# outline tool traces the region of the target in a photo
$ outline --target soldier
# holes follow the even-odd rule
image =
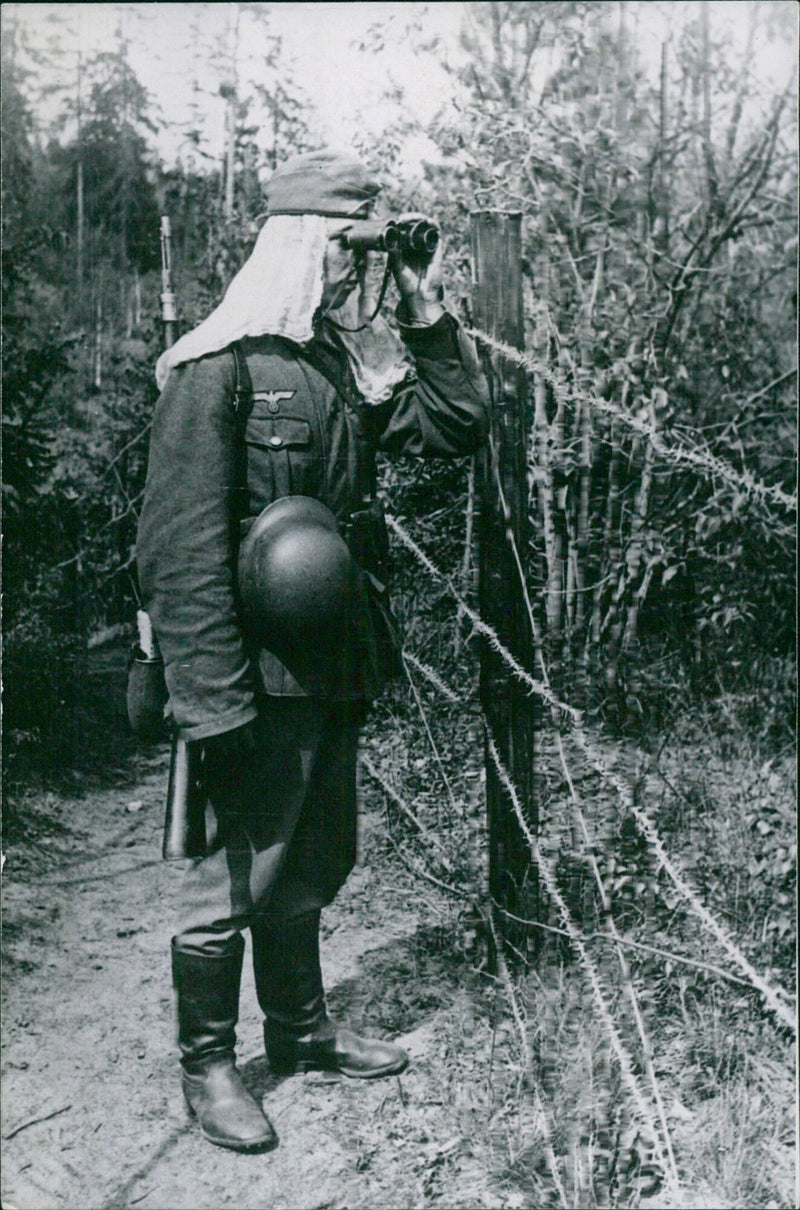
[[[214,313],[160,357],[156,373],[162,392],[155,412],[137,554],[142,593],[162,650],[172,718],[182,737],[203,744],[203,775],[212,825],[205,856],[192,861],[184,876],[172,952],[183,1093],[207,1140],[238,1151],[263,1151],[278,1143],[273,1127],[239,1078],[234,1051],[245,928],[251,929],[254,972],[270,1069],[281,1074],[320,1067],[363,1079],[399,1073],[409,1060],[397,1044],[357,1036],[328,1018],[319,962],[320,909],[331,902],[356,861],[356,746],[366,704],[379,693],[397,658],[385,596],[387,544],[375,490],[375,451],[438,457],[464,456],[478,448],[486,433],[486,390],[473,345],[443,303],[441,243],[432,255],[390,254],[389,262],[400,296],[397,318],[401,340],[376,313],[365,319],[368,259],[347,234],[372,213],[379,185],[358,161],[336,152],[297,155],[276,170],[267,185],[267,219],[250,256]]]

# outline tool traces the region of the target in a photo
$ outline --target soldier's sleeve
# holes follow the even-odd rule
[[[233,405],[234,371],[232,357],[223,353],[173,369],[156,407],[151,438],[146,488],[137,537],[137,564],[144,605],[152,619],[163,657],[172,713],[185,739],[200,739],[231,730],[256,717],[249,662],[245,654],[235,603],[236,508],[238,443],[237,420]]]
[[[447,312],[431,325],[413,325],[405,322],[402,306],[398,310],[398,322],[401,334],[413,358],[415,373],[397,388],[389,401],[372,410],[373,435],[379,448],[389,453],[441,457],[463,456],[474,452],[485,440],[487,429],[488,390],[473,343],[453,315]]]

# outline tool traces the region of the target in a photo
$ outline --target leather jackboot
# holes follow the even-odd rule
[[[278,1140],[273,1127],[243,1083],[235,1064],[235,1037],[244,946],[243,938],[237,934],[224,954],[206,954],[178,948],[174,939],[172,945],[172,968],[178,1008],[178,1037],[181,1054],[183,1094],[190,1114],[197,1116],[202,1133],[211,1143],[242,1152],[260,1152],[276,1147]]]
[[[335,1025],[327,1016],[319,956],[319,910],[271,927],[260,921],[252,925],[254,972],[258,999],[265,1016],[264,1031],[265,1049],[271,1071],[275,1074],[291,1074],[298,1071],[320,1070],[335,1071],[354,1078],[375,1078],[399,1073],[408,1065],[408,1056],[400,1047],[384,1041],[362,1038],[349,1030]]]

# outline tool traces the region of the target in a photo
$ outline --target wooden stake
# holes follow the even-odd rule
[[[525,568],[528,549],[528,499],[526,457],[529,425],[526,376],[518,366],[496,354],[489,354],[485,363],[492,401],[490,446],[478,460],[477,482],[480,513],[479,584],[480,613],[523,667],[531,669],[533,648],[531,629],[512,544],[514,540]],[[472,213],[473,316],[476,326],[499,341],[521,349],[524,344],[521,266],[521,215],[492,211]],[[539,828],[534,792],[534,712],[538,707],[488,644],[481,649],[480,696],[491,734],[520,797],[526,819],[534,832]],[[507,791],[498,778],[493,762],[486,760],[490,895],[506,909],[517,914],[523,902],[535,916],[538,906],[537,884],[526,842]],[[524,952],[524,938],[506,916],[498,917],[498,933]]]

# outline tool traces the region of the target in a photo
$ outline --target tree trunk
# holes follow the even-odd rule
[[[78,157],[76,175],[76,271],[77,284],[76,297],[81,314],[83,309],[84,253],[84,179],[82,101],[82,54],[83,32],[82,5],[78,14],[79,40],[77,62],[76,112],[77,116],[77,151]]]

